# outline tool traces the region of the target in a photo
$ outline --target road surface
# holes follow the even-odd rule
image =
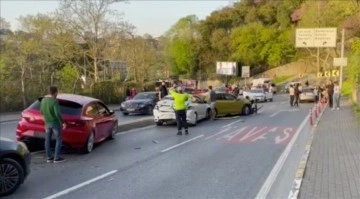
[[[103,143],[90,154],[86,155],[78,154],[64,154],[67,162],[59,164],[46,163],[45,155],[42,151],[32,155],[32,172],[26,181],[15,194],[7,198],[100,198],[104,199],[123,198],[227,198],[284,198],[288,196],[309,130],[307,123],[307,115],[311,104],[303,104],[299,109],[289,108],[286,96],[276,96],[272,103],[265,103],[259,114],[246,117],[237,117],[201,122],[195,127],[190,128],[190,135],[176,136],[176,126],[164,126],[160,127],[152,126],[118,133],[115,140]],[[10,124],[6,128],[13,128]]]

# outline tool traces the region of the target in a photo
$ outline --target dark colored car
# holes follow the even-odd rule
[[[157,102],[159,97],[157,92],[143,92],[138,94],[132,99],[126,101],[122,103],[120,109],[123,114],[124,115],[128,115],[131,113],[152,115],[153,113],[153,109],[155,106]]]
[[[106,139],[113,139],[117,131],[118,122],[114,112],[107,107],[103,102],[97,99],[80,95],[68,94],[60,94],[57,96],[60,106],[60,110],[63,118],[66,124],[66,128],[62,130],[62,134],[63,144],[76,149],[83,149],[84,153],[89,153],[93,150],[94,144],[104,141]],[[38,98],[32,105],[22,112],[22,116],[18,124],[16,132],[17,132],[17,139],[24,142],[29,146],[38,144],[42,146],[45,136],[45,132],[43,116],[40,112],[40,103],[43,98]]]
[[[23,183],[30,172],[30,161],[31,157],[29,151],[24,143],[15,141],[5,138],[0,137],[0,196],[6,196],[11,194],[15,192],[19,187]]]

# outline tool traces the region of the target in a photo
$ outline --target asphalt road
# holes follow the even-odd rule
[[[283,198],[288,196],[295,173],[308,132],[306,117],[311,104],[302,105],[299,109],[290,108],[285,96],[276,96],[273,103],[265,103],[259,114],[246,117],[238,117],[209,121],[205,121],[190,129],[190,135],[176,136],[176,126],[165,126],[161,127],[151,126],[120,133],[115,140],[106,142],[97,147],[92,153],[87,155],[75,154],[64,154],[67,162],[59,164],[46,164],[44,152],[33,154],[32,160],[32,173],[23,185],[11,198],[111,198],[246,198]]]

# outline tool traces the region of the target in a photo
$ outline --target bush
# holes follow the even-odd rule
[[[120,96],[120,93],[116,91],[116,87],[113,81],[102,81],[100,82],[94,83],[91,88],[91,96],[99,99],[103,101],[104,103],[109,104],[119,103],[123,100],[123,96]]]

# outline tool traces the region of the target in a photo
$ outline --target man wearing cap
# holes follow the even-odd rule
[[[179,88],[178,86],[175,92],[174,88],[177,86],[175,84],[174,87],[169,91],[171,96],[174,98],[174,106],[176,118],[177,125],[178,131],[177,135],[182,135],[182,130],[183,126],[185,130],[185,134],[187,135],[189,134],[188,129],[187,119],[186,112],[187,106],[186,108],[186,103],[189,98],[188,94],[184,92],[183,88],[179,86]]]

